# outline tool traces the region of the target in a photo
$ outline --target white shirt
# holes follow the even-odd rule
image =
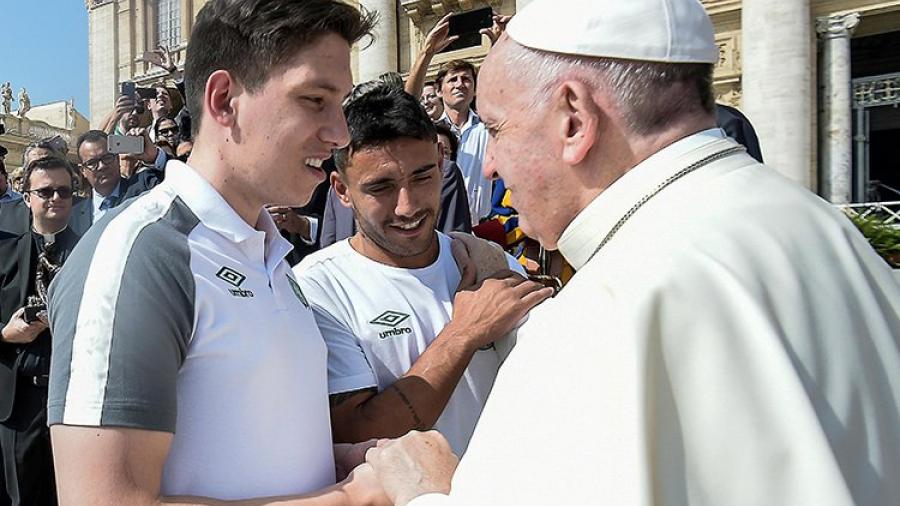
[[[380,393],[406,373],[452,318],[452,303],[460,281],[460,272],[450,250],[450,237],[438,232],[440,252],[435,262],[421,269],[404,269],[381,264],[355,251],[346,239],[306,257],[294,270],[303,292],[308,299],[328,348],[329,390],[331,394],[376,387]],[[448,440],[456,453],[463,453],[493,384],[498,368],[512,345],[511,339],[505,338],[486,349],[475,353],[435,426]],[[522,267],[509,255],[510,268],[522,272]]]
[[[459,137],[459,147],[457,151],[457,164],[460,168],[465,184],[473,226],[478,225],[481,219],[487,217],[491,211],[492,181],[484,177],[482,171],[488,139],[488,133],[484,124],[476,113],[470,109],[467,119],[461,127],[457,127],[450,119],[445,110],[440,120],[446,122]]]
[[[48,417],[50,425],[121,426],[174,433],[160,488],[164,495],[186,495],[230,499],[305,494],[335,483],[327,386],[327,349],[285,258],[292,247],[280,235],[268,212],[261,209],[256,229],[245,222],[207,181],[180,161],[171,161],[165,182],[120,206],[123,210],[90,230],[52,284],[50,310],[54,344]]]
[[[733,155],[699,169],[667,187],[641,207],[592,259],[591,254],[621,216],[665,179],[706,156],[737,145],[704,133],[675,143],[634,168],[595,199],[565,230],[558,246],[577,272],[559,295],[536,308],[518,334],[517,346],[505,362],[466,454],[454,476],[451,497],[429,494],[412,501],[412,505],[614,504],[619,505],[895,505],[900,493],[900,291],[887,266],[846,218],[822,200],[744,154]]]
[[[121,181],[119,181],[111,193],[105,197],[101,195],[94,189],[92,189],[92,196],[91,203],[93,208],[92,223],[96,223],[111,209],[116,206],[114,203],[105,208],[101,208],[102,204],[106,198],[110,198],[111,202],[115,202],[119,196],[121,188]]]

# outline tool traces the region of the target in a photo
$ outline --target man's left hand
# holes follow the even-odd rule
[[[338,443],[333,445],[336,476],[338,482],[342,481],[348,477],[354,469],[361,464],[365,463],[365,456],[367,451],[371,448],[376,446],[378,439],[373,439],[359,443]]]
[[[446,439],[437,431],[420,432],[412,431],[398,439],[392,440],[381,440],[376,447],[369,450],[366,455],[366,460],[373,467],[377,477],[389,498],[398,506],[404,506],[414,498],[429,493],[438,493],[449,494],[452,476],[458,464],[458,458],[453,453]]]

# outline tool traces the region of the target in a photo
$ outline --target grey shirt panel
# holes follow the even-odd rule
[[[194,282],[190,267],[190,254],[187,237],[199,220],[181,200],[176,198],[162,218],[143,227],[127,253],[127,258],[118,293],[107,295],[115,298],[113,326],[106,376],[106,387],[100,421],[100,426],[118,426],[174,432],[175,428],[177,400],[176,384],[179,370],[184,360],[193,329],[194,313]],[[83,250],[79,256],[80,270],[74,266],[58,283],[51,297],[51,322],[60,326],[60,333],[54,333],[54,352],[61,352],[51,365],[51,382],[48,417],[49,425],[63,423],[75,328],[81,303],[80,296],[97,239],[93,240],[92,248]]]

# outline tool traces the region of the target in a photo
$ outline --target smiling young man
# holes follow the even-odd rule
[[[349,140],[340,102],[351,88],[350,45],[371,30],[372,18],[337,0],[212,0],[200,10],[187,52],[185,75],[188,104],[194,114],[195,147],[187,163],[170,161],[166,180],[151,191],[115,209],[112,217],[93,227],[52,288],[50,310],[55,355],[50,382],[49,419],[55,453],[60,499],[67,504],[216,504],[218,499],[243,504],[371,504],[379,497],[377,487],[363,475],[335,486],[335,460],[331,440],[326,382],[326,347],[284,257],[291,250],[263,205],[270,203],[301,206],[324,176],[320,161]]]
[[[511,347],[510,339],[502,339],[533,306],[550,296],[550,290],[511,273],[504,278],[487,280],[477,291],[457,292],[462,277],[450,249],[450,238],[434,229],[440,207],[443,159],[434,126],[415,98],[400,90],[380,86],[344,106],[351,136],[350,145],[336,152],[332,183],[342,204],[352,209],[359,229],[356,234],[308,257],[294,269],[328,347],[332,426],[335,441],[357,442],[375,438],[398,437],[411,430],[434,427],[446,436],[457,455],[464,453],[501,363]],[[522,270],[512,257],[506,256],[510,269]]]

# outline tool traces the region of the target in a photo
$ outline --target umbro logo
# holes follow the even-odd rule
[[[408,314],[388,310],[369,322],[372,324],[380,325],[390,327],[395,327],[410,317]]]
[[[401,323],[408,319],[410,315],[403,313],[388,310],[369,322],[372,324],[390,327],[389,329],[379,333],[378,335],[380,339],[385,339],[389,337],[412,333],[412,327],[396,327]]]
[[[215,276],[236,288],[229,289],[229,291],[232,295],[237,297],[252,298],[254,295],[252,291],[246,290],[240,288],[241,284],[246,280],[246,276],[235,270],[225,266],[223,266],[216,274]]]

